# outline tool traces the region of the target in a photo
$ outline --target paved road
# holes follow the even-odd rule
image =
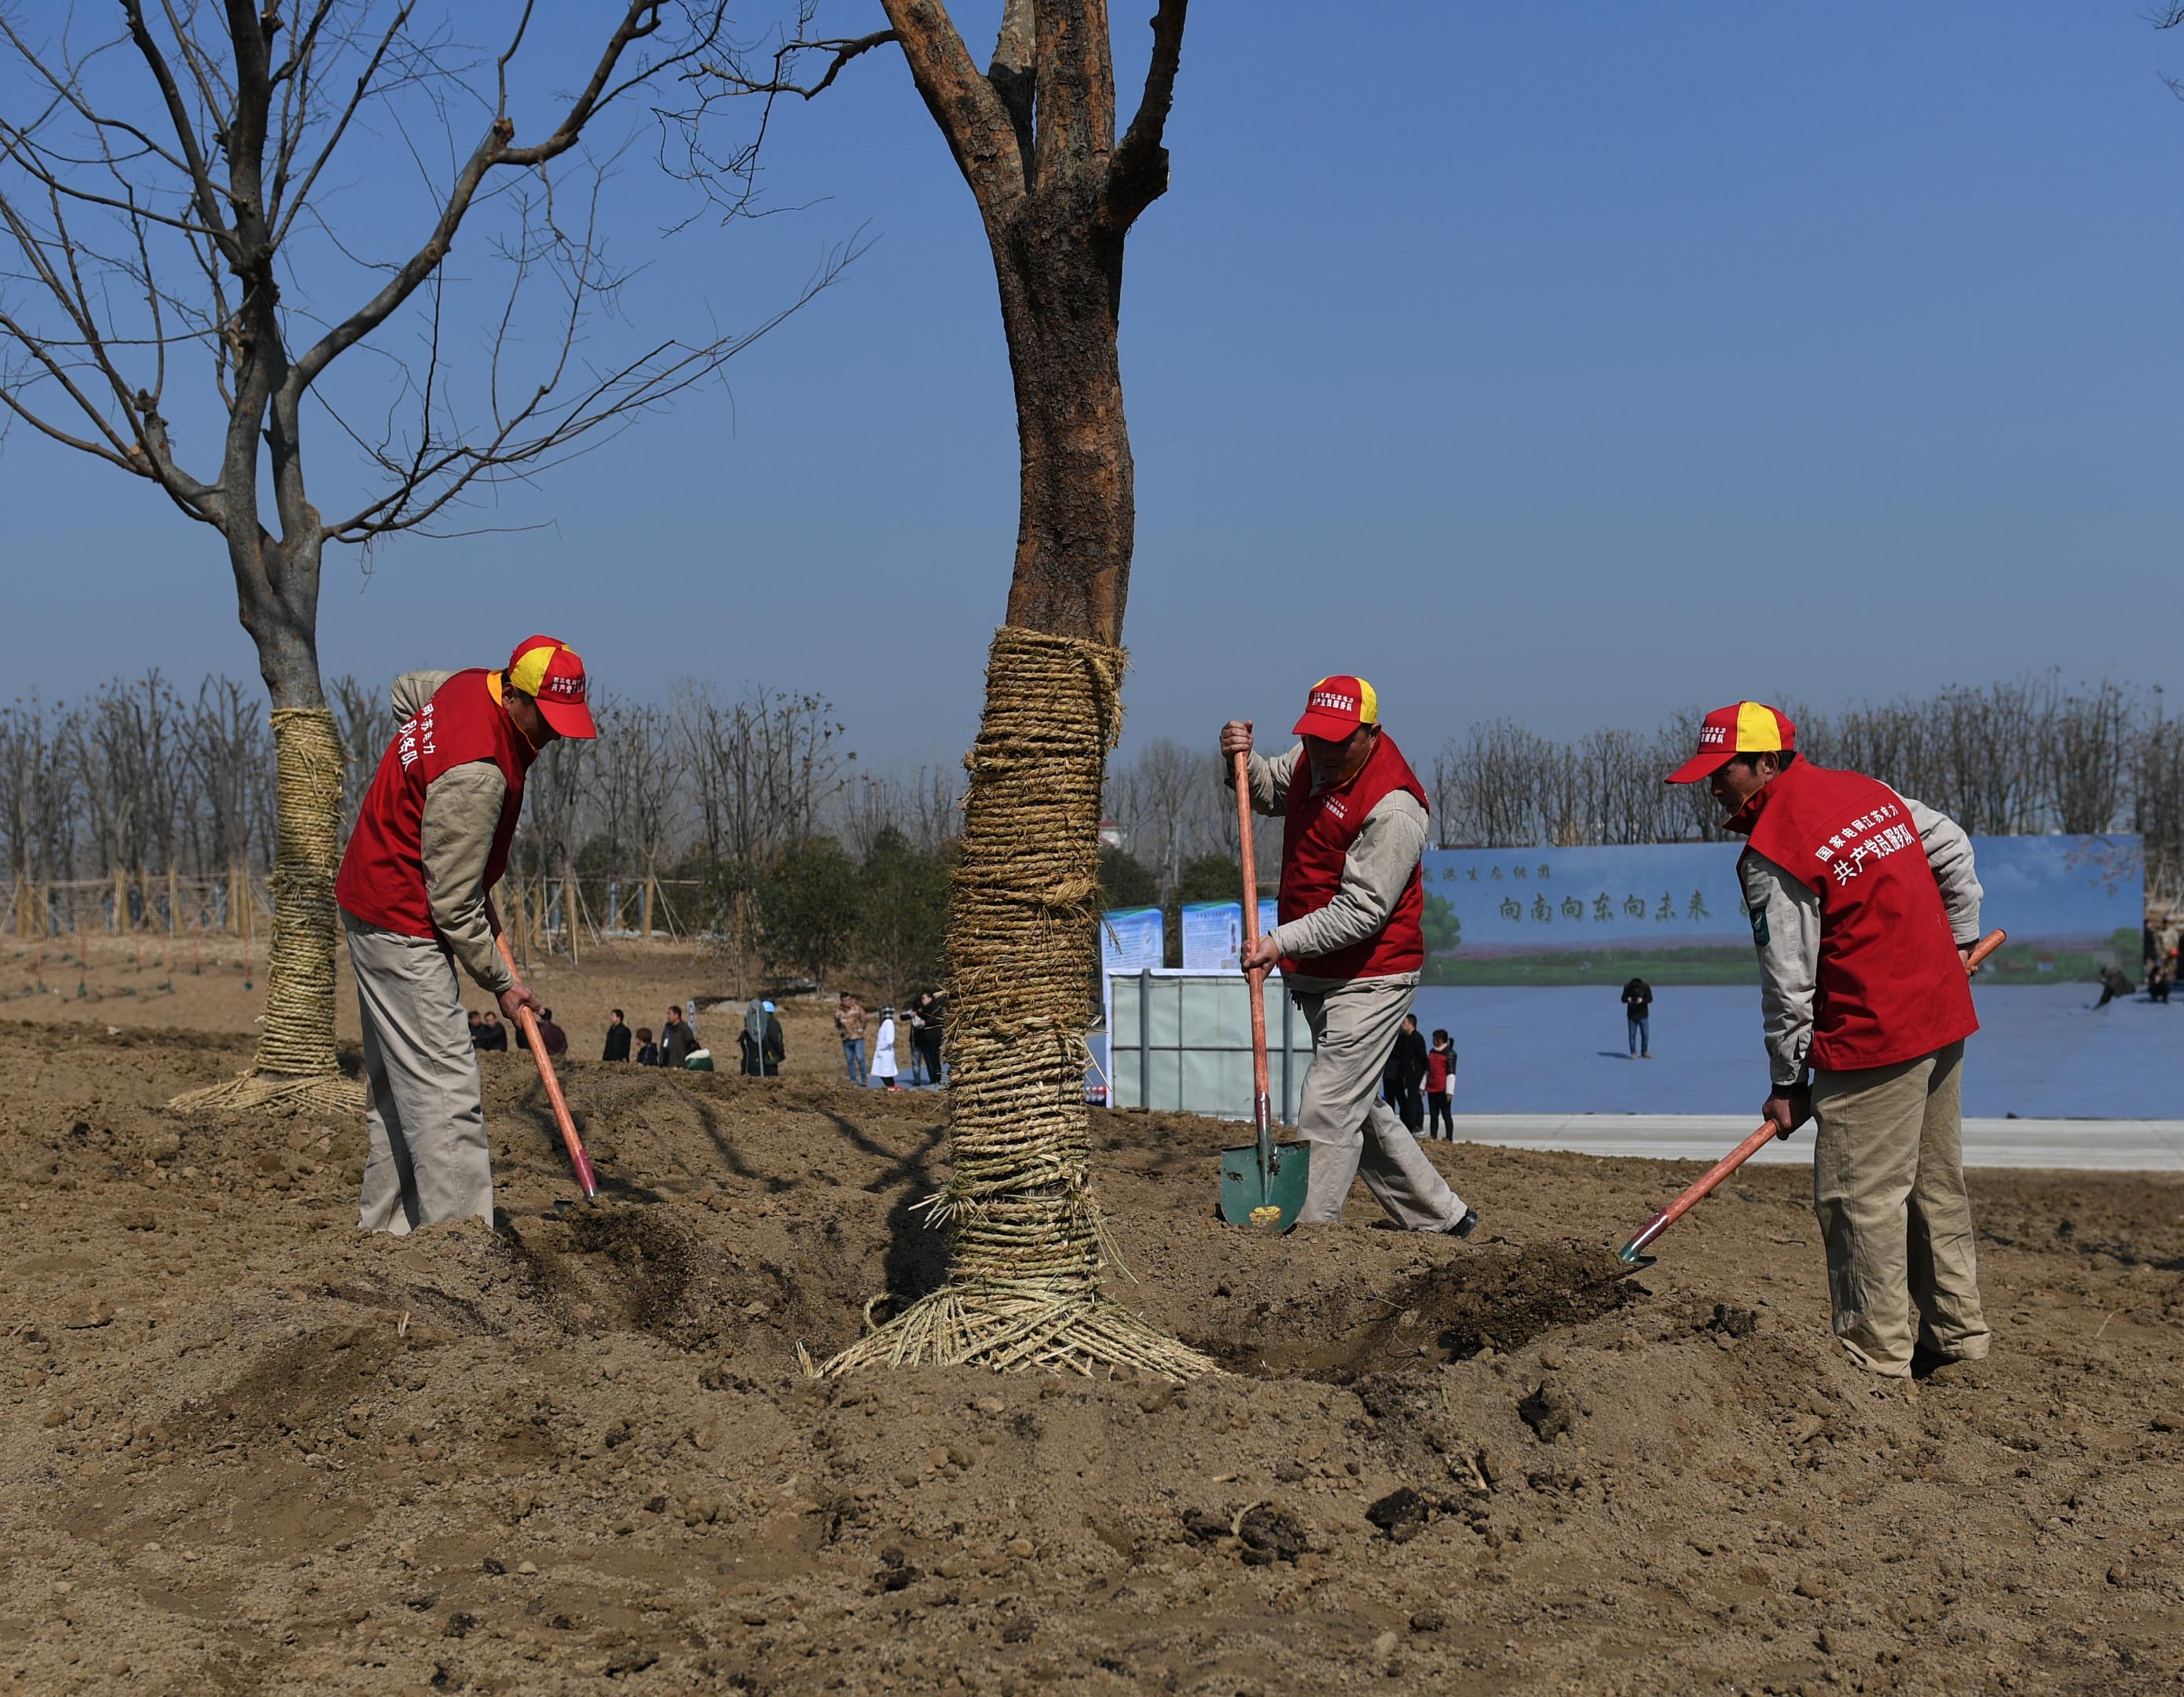
[[[1478,1114],[1741,1114],[1767,1084],[1756,986],[1658,986],[1651,1031],[1652,1059],[1641,1064],[1627,1059],[1624,1019],[1613,988],[1422,988],[1414,1004],[1423,1029],[1448,1028],[1459,1053],[1457,1108]],[[1963,1080],[1964,1113],[1989,1119],[2167,1119],[2183,1112],[2176,1082],[2184,1074],[2184,1002],[2158,1005],[2134,998],[2093,1010],[2092,986],[1980,986],[1974,992],[1983,1030],[1967,1044]]]
[[[1454,1122],[1458,1139],[1513,1147],[1713,1163],[1731,1149],[1758,1124],[1758,1116],[1599,1114],[1457,1114]],[[2184,1172],[2184,1120],[1967,1119],[1964,1122],[1966,1164],[1972,1167]],[[1810,1164],[1811,1136],[1808,1130],[1786,1142],[1771,1142],[1752,1158],[1757,1163]]]

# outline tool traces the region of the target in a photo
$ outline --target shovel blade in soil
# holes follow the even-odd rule
[[[1262,1183],[1256,1144],[1222,1151],[1219,1212],[1224,1222],[1237,1225],[1258,1225],[1284,1232],[1294,1225],[1306,1199],[1308,1184],[1310,1144],[1303,1142],[1274,1143],[1266,1176]],[[1269,1209],[1279,1211],[1276,1220],[1260,1211]]]

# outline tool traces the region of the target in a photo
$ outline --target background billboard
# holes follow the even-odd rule
[[[1184,903],[1180,909],[1180,966],[1186,973],[1238,969],[1240,958],[1242,908],[1240,901]],[[1259,932],[1262,935],[1275,926],[1277,902],[1270,897],[1259,900]]]
[[[1619,984],[1633,975],[1662,984],[1756,983],[1756,963],[1736,870],[1740,842],[1564,848],[1428,851],[1424,868],[1428,983],[1492,985]],[[1986,896],[1985,924],[2008,929],[2012,941],[1987,969],[1993,979],[2019,982],[2088,977],[2103,963],[2135,964],[2143,915],[2140,840],[2134,835],[1974,838],[1974,849]]]
[[[1161,969],[1164,963],[1164,939],[1162,911],[1156,907],[1106,910],[1100,918],[1103,974],[1135,974],[1145,969]]]

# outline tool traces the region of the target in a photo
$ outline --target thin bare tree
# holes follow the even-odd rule
[[[562,181],[549,170],[594,128],[718,43],[724,0],[622,0],[591,8],[589,56],[544,74],[571,88],[530,122],[511,92],[532,29],[532,0],[510,8],[499,52],[455,44],[474,10],[419,0],[245,0],[181,4],[120,0],[117,34],[86,36],[71,7],[0,13],[0,65],[14,114],[0,123],[0,406],[29,429],[151,485],[183,516],[218,535],[269,695],[279,766],[274,938],[262,1034],[254,1072],[196,1099],[201,1108],[292,1097],[354,1102],[336,1068],[333,1030],[334,900],[344,751],[319,674],[317,617],[325,546],[450,532],[464,504],[510,480],[531,477],[711,374],[758,331],[686,339],[633,332],[625,351],[601,359],[586,336],[623,281],[604,245],[604,162]],[[502,275],[476,365],[451,361],[449,251],[479,223]],[[333,217],[336,186],[365,174],[415,184],[406,235],[391,253],[371,253],[368,227]],[[364,473],[337,507],[329,463]],[[170,376],[203,387],[170,394]]]

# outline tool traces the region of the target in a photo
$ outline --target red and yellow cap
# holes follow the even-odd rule
[[[1746,700],[1708,713],[1700,729],[1696,754],[1663,780],[1669,784],[1690,784],[1711,776],[1736,754],[1795,751],[1795,726],[1790,719],[1771,706]]]
[[[588,706],[587,676],[580,656],[555,639],[535,634],[519,644],[510,660],[506,673],[509,686],[533,699],[542,716],[557,734],[567,738],[587,739],[596,737],[596,725]]]
[[[1346,740],[1360,726],[1379,723],[1377,693],[1368,681],[1353,675],[1334,675],[1321,678],[1311,688],[1305,712],[1294,727],[1294,733],[1333,741]]]

